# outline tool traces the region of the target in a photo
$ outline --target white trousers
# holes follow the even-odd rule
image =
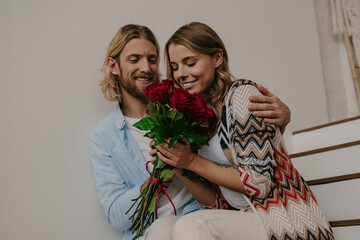
[[[170,216],[164,216],[157,219],[151,224],[145,232],[144,236],[141,237],[136,240],[170,240],[172,239],[173,229],[175,222],[180,218],[184,216],[180,215],[182,216],[168,215]]]
[[[246,212],[242,211],[224,210],[201,210],[180,217],[172,216],[168,216],[157,219],[148,229],[143,237],[139,239],[144,240],[201,240],[243,240],[263,240],[267,239],[267,234],[266,234],[259,218],[251,211]]]

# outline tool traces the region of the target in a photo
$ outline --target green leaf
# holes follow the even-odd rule
[[[156,159],[154,164],[154,168],[156,169],[160,168],[160,169],[166,166],[166,165],[156,154]]]
[[[160,142],[165,141],[163,140],[171,137],[171,132],[169,128],[169,124],[164,124],[160,126],[159,126],[155,134],[156,137]]]
[[[174,109],[170,109],[168,112],[168,117],[171,119],[175,117],[176,111]]]
[[[198,127],[200,126],[193,128],[190,132],[190,133],[200,135],[207,136],[208,132],[208,129],[205,127]]]
[[[191,123],[191,127],[193,127],[197,125],[197,123],[198,122],[194,121]]]
[[[184,134],[185,138],[191,143],[198,143],[202,145],[204,145],[208,143],[208,141],[207,137],[199,134]]]
[[[154,194],[148,207],[148,211],[150,214],[154,212],[155,210],[156,196],[156,194]]]
[[[178,112],[176,116],[175,115],[175,120],[180,120],[180,118],[183,122],[185,120],[183,119],[184,113],[182,112]]]
[[[155,146],[157,146],[161,144],[162,142],[157,139],[155,139],[154,147]]]
[[[168,123],[170,119],[167,115],[167,114],[165,115],[158,113],[156,115],[156,124],[160,127],[164,126],[165,125],[169,125]]]
[[[143,118],[138,122],[133,125],[135,127],[141,130],[151,130],[156,127],[156,125],[154,121],[154,120],[149,117],[145,117]]]
[[[161,171],[161,173],[160,177],[163,179],[171,179],[174,175],[174,173],[169,169],[165,169]]]
[[[149,138],[153,139],[155,135],[156,129],[152,129],[151,131],[146,133],[145,136]]]
[[[172,125],[171,132],[172,130],[173,135],[177,134],[184,131],[186,129],[186,125],[184,120],[182,119],[177,119],[177,121],[175,116],[175,119]]]
[[[160,143],[164,141],[165,137],[162,129],[158,129],[155,133],[155,136],[158,142],[160,142]]]
[[[156,117],[156,105],[152,103],[148,103],[147,105],[147,109],[146,112],[147,116],[148,116],[154,120]]]
[[[175,146],[178,141],[179,138],[175,137],[173,138],[171,138],[169,142],[168,147],[171,148]]]

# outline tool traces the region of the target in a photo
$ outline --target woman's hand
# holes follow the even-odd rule
[[[156,148],[152,149],[152,148],[154,145],[155,141],[153,140],[152,140],[149,145],[151,149],[149,153],[150,156],[152,157],[151,160],[150,160],[152,164],[154,164],[156,159],[156,154],[158,151]],[[167,188],[170,184],[172,181],[173,177],[169,179],[164,179],[163,182],[163,187]],[[180,171],[181,173],[180,169],[175,168],[172,170],[175,174],[175,175],[179,174]]]
[[[189,141],[186,138],[182,139],[182,143],[178,142],[175,146],[169,149],[168,144],[168,140],[164,141],[160,145],[156,146],[157,151],[158,150],[157,154],[160,159],[165,163],[177,168],[182,168],[189,169],[191,164],[194,160],[196,156],[191,150],[191,146]]]
[[[149,145],[151,149],[149,152],[149,154],[151,157],[150,161],[151,161],[152,164],[154,164],[156,159],[156,153],[159,151],[155,148],[153,148],[155,141],[153,140],[151,140]]]

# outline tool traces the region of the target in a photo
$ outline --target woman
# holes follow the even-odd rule
[[[157,147],[157,153],[161,160],[175,167],[174,171],[182,179],[198,202],[209,208],[222,208],[230,210],[206,210],[188,214],[177,221],[174,228],[173,239],[242,239],[334,239],[329,223],[320,209],[312,192],[293,166],[285,148],[280,130],[277,126],[265,123],[263,119],[253,116],[248,110],[249,96],[260,94],[254,82],[247,80],[232,81],[228,65],[228,57],[225,47],[218,35],[208,25],[194,22],[179,28],[167,42],[165,50],[168,74],[168,78],[173,79],[190,92],[198,92],[215,112],[216,118],[215,123],[211,130],[209,147],[202,149],[198,154],[191,152],[190,142],[180,143],[170,150],[165,142]],[[210,184],[200,184],[202,178],[219,186],[220,192]]]

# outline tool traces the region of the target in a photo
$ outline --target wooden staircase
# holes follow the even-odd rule
[[[294,165],[307,182],[314,193],[318,201],[321,208],[325,213],[329,220],[337,240],[345,240],[360,239],[360,116],[347,119],[294,132],[292,137],[294,153],[290,155]]]

